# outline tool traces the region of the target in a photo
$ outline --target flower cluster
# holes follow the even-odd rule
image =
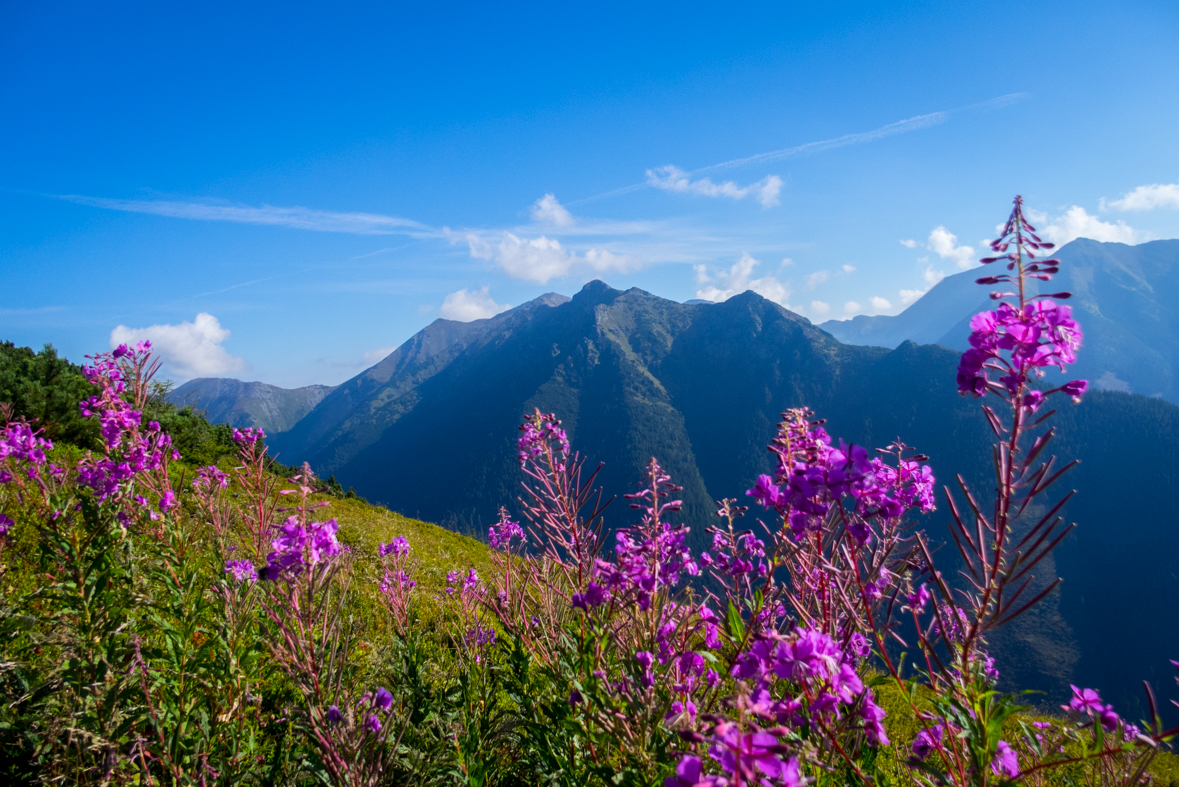
[[[258,580],[258,575],[254,565],[251,560],[227,560],[225,564],[224,573],[231,574],[237,583],[245,581],[251,582]]]
[[[203,466],[196,471],[192,485],[195,490],[202,492],[207,492],[217,489],[225,490],[228,486],[228,477],[225,473],[215,466]]]
[[[514,553],[523,547],[527,539],[521,525],[511,520],[506,509],[501,507],[500,512],[500,519],[498,523],[490,526],[488,530],[488,542],[492,549],[508,553]]]
[[[1107,732],[1114,732],[1117,728],[1119,718],[1112,705],[1106,704],[1102,701],[1097,691],[1089,688],[1079,688],[1074,685],[1070,685],[1073,695],[1068,704],[1061,706],[1063,710],[1087,716],[1098,721]]]
[[[984,265],[1004,261],[1010,273],[978,278],[978,284],[1016,284],[1019,291],[991,292],[993,300],[1015,299],[1016,304],[1002,303],[997,310],[979,313],[971,319],[970,349],[963,354],[957,372],[958,389],[961,394],[980,398],[989,391],[1003,395],[1034,413],[1047,394],[1062,392],[1078,401],[1088,388],[1087,380],[1074,380],[1047,392],[1027,389],[1029,379],[1042,377],[1044,367],[1054,366],[1064,373],[1067,364],[1076,362],[1076,352],[1083,340],[1083,332],[1073,317],[1070,307],[1058,304],[1056,300],[1072,297],[1066,292],[1029,296],[1024,287],[1027,278],[1048,282],[1059,271],[1060,259],[1038,259],[1038,253],[1054,248],[1054,244],[1042,241],[1022,212],[1022,198],[1017,196],[1011,213],[999,237],[989,244],[997,255],[980,259]]]
[[[273,551],[266,556],[267,565],[258,570],[258,577],[265,581],[273,581],[285,576],[297,576],[306,568],[330,559],[344,550],[337,538],[338,523],[335,518],[322,522],[314,522],[304,525],[299,516],[290,516],[278,529],[280,534],[272,540]]]
[[[808,726],[812,729],[824,729],[850,713],[873,745],[889,745],[883,723],[885,712],[876,703],[871,689],[865,686],[855,669],[860,655],[846,652],[828,635],[819,631],[799,628],[787,636],[771,633],[763,636],[736,661],[731,673],[734,678],[752,683],[751,710],[758,715],[795,728]],[[775,700],[769,689],[777,679],[788,681],[797,689],[795,696]]]
[[[161,470],[169,459],[179,459],[180,455],[172,446],[171,437],[154,421],[142,427],[142,413],[125,400],[127,386],[124,379],[125,369],[141,369],[148,363],[150,343],[142,342],[133,349],[122,344],[112,352],[93,356],[93,364],[83,369],[88,381],[99,388],[99,393],[80,403],[83,416],[98,418],[106,453],[101,456],[89,455],[77,464],[78,481],[94,491],[97,501],[101,502],[120,493],[120,489],[139,476]],[[175,494],[171,489],[160,488],[156,505],[161,513],[169,512],[177,504]],[[150,500],[141,495],[134,495],[135,502],[148,511],[152,519],[159,519]]]
[[[712,728],[708,736],[699,736],[698,741],[707,747],[709,757],[722,769],[722,774],[706,774],[701,758],[689,755],[682,758],[677,766],[675,774],[664,781],[664,787],[729,787],[733,785],[779,785],[783,787],[800,787],[807,782],[801,775],[797,756],[790,756],[791,749],[781,743],[774,730],[762,730],[756,727],[744,730],[736,723],[721,719]]]
[[[0,462],[6,460],[27,462],[33,465],[44,465],[47,461],[46,451],[53,448],[52,442],[42,437],[22,420],[8,423],[0,434]],[[0,483],[6,482],[5,476],[0,475]],[[5,472],[0,468],[0,473]]]
[[[519,428],[523,433],[518,442],[518,458],[522,467],[528,460],[536,460],[550,452],[557,463],[569,455],[570,445],[565,430],[561,428],[561,422],[552,414],[542,414],[538,409],[531,418],[523,423]]]
[[[895,519],[913,507],[926,512],[934,508],[933,486],[934,478],[923,457],[904,457],[905,445],[893,444],[882,452],[898,457],[895,467],[878,458],[870,459],[865,448],[840,441],[837,449],[820,422],[811,422],[809,409],[789,410],[771,449],[777,455],[778,467],[774,476],[760,475],[755,486],[746,492],[767,509],[772,509],[787,519],[796,539],[822,528],[824,518],[836,503],[846,496],[853,502],[852,513],[860,519],[849,525],[849,530],[863,544],[870,538],[870,530],[864,520],[878,516]]]
[[[685,541],[691,528],[662,521],[664,514],[680,511],[682,500],[663,500],[682,489],[674,484],[653,458],[648,468],[649,486],[640,492],[626,495],[629,500],[647,501],[633,503],[631,507],[645,511],[640,525],[617,531],[614,561],[597,560],[593,572],[594,578],[582,593],[573,594],[572,601],[574,607],[586,609],[600,605],[620,594],[626,602],[633,600],[641,610],[648,610],[653,595],[663,588],[673,587],[679,583],[681,571],[696,577],[701,571]]]
[[[239,429],[235,428],[232,433],[232,439],[239,445],[254,444],[265,438],[265,431],[261,428],[251,428]]]

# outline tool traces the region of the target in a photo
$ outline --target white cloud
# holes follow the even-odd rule
[[[850,274],[856,270],[855,266],[848,264],[842,266],[843,273]]]
[[[794,265],[794,261],[791,258],[787,257],[782,259],[779,267],[782,268]]]
[[[902,289],[899,291],[900,299],[900,304],[903,306],[907,306],[921,298],[928,290],[912,290]]]
[[[197,377],[221,376],[228,372],[242,370],[245,366],[245,360],[231,355],[220,345],[231,336],[230,330],[222,328],[217,318],[210,314],[202,312],[196,315],[192,322],[182,322],[176,325],[166,324],[134,329],[120,324],[110,333],[110,346],[114,348],[121,344],[131,344],[150,339],[154,350],[163,360],[170,372],[182,381]]]
[[[904,246],[911,249],[918,247],[921,244],[917,241],[913,239],[909,239],[907,240],[901,240],[900,243]]]
[[[969,269],[974,265],[975,250],[968,246],[958,246],[957,241],[957,236],[950,232],[943,226],[939,225],[931,232],[926,245],[928,249],[938,254],[941,258],[952,260],[960,269]]]
[[[854,315],[860,312],[862,308],[858,302],[853,301],[849,301],[844,304],[844,312],[848,315]]]
[[[705,300],[720,302],[746,291],[751,290],[789,309],[787,301],[791,293],[789,285],[772,276],[753,279],[753,270],[760,263],[746,252],[730,269],[709,274],[705,265],[695,265],[697,282],[700,286],[695,297]]]
[[[782,179],[776,175],[770,175],[755,183],[743,187],[730,180],[715,184],[707,177],[693,181],[688,173],[672,165],[646,170],[648,184],[657,188],[670,191],[712,197],[724,197],[740,200],[752,194],[763,207],[772,207],[780,204],[778,197],[783,185]]]
[[[263,205],[259,207],[232,206],[157,200],[126,200],[90,197],[78,195],[61,195],[61,199],[85,205],[115,210],[197,220],[218,221],[277,226],[315,231],[367,235],[397,234],[423,238],[441,236],[437,230],[415,221],[398,217],[370,213],[321,211],[298,206],[290,207]]]
[[[394,351],[397,347],[384,347],[365,352],[363,355],[364,362],[370,364],[378,362],[384,359]]]
[[[829,278],[829,273],[826,271],[817,271],[806,276],[804,280],[808,289],[813,289],[825,283]]]
[[[478,290],[472,291],[461,289],[446,296],[439,311],[440,318],[464,322],[489,318],[509,309],[509,305],[496,304],[489,294],[489,286],[484,286]]]
[[[810,305],[810,311],[814,314],[820,316],[824,316],[828,314],[830,310],[830,305],[824,302],[817,300],[813,300]]]
[[[640,260],[632,255],[618,254],[602,249],[589,249],[582,256],[561,246],[560,241],[542,235],[532,239],[522,238],[505,230],[497,243],[475,233],[465,235],[472,257],[496,261],[510,276],[543,284],[552,279],[572,275],[579,268],[588,268],[597,273],[626,272],[639,268]]]
[[[547,192],[543,197],[537,200],[532,207],[531,214],[534,221],[550,224],[560,227],[572,226],[575,222],[574,218],[566,208],[562,206],[553,194]]]
[[[1080,237],[1102,242],[1118,242],[1132,245],[1145,239],[1133,228],[1120,221],[1116,223],[1104,222],[1094,216],[1089,215],[1084,208],[1074,205],[1062,216],[1043,227],[1042,232],[1050,240],[1060,246]]]
[[[1151,210],[1157,207],[1179,208],[1179,184],[1153,184],[1140,186],[1120,199],[1108,203],[1102,198],[1101,205],[1103,210],[1109,208],[1125,211],[1142,211]]]
[[[874,311],[886,311],[892,309],[892,304],[885,298],[877,296],[874,296],[869,300]]]

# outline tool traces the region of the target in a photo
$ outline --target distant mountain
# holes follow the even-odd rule
[[[848,345],[751,291],[717,304],[687,306],[635,289],[622,292],[593,281],[571,300],[549,295],[487,320],[465,323],[438,320],[372,368],[334,390],[303,420],[271,441],[286,463],[307,460],[319,471],[396,510],[463,530],[484,528],[502,504],[515,511],[521,476],[515,458],[516,425],[534,407],[559,414],[581,453],[607,463],[600,478],[609,494],[633,489],[648,458],[655,455],[680,485],[695,548],[703,548],[719,497],[739,497],[771,463],[765,447],[784,408],[806,405],[827,419],[831,434],[865,446],[884,446],[898,437],[931,456],[935,474],[947,483],[960,471],[980,494],[991,490],[989,432],[977,402],[957,396],[954,379],[958,353],[943,347],[905,342],[895,349]],[[1179,480],[1173,454],[1179,444],[1179,406],[1124,393],[1098,391],[1058,415],[1057,455],[1084,460],[1065,483],[1082,491],[1067,513],[1081,525],[1042,573],[1060,572],[1065,590],[993,641],[1009,685],[1047,690],[1053,702],[1067,692],[1068,682],[1099,686],[1121,707],[1133,713],[1143,677],[1163,686],[1169,659],[1179,652],[1179,631],[1171,598],[1178,597],[1179,514],[1156,501]],[[920,522],[935,536],[945,537],[943,512]],[[614,527],[631,521],[626,504],[614,504],[609,522]],[[943,551],[945,571],[954,572],[953,549]]]
[[[207,419],[212,423],[228,423],[236,427],[261,427],[268,433],[275,433],[289,429],[316,407],[324,397],[335,389],[331,386],[315,385],[294,389],[286,389],[263,383],[224,378],[198,378],[184,383],[169,394],[168,400],[180,406],[191,405],[206,412]]]
[[[1179,240],[1154,241],[1133,246],[1078,239],[1061,248],[1057,255],[1063,262],[1059,274],[1046,286],[1050,292],[1072,291],[1071,304],[1085,332],[1084,348],[1069,376],[1086,378],[1105,390],[1132,392],[1179,402],[1179,275]],[[986,294],[992,289],[974,285],[974,280],[985,273],[975,269],[947,277],[902,313],[895,316],[857,317],[848,321],[828,321],[819,326],[844,343],[894,347],[907,340],[923,343],[937,343],[960,351],[966,347],[971,315],[995,307]]]

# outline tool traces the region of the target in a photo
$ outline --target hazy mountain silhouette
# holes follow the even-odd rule
[[[190,405],[206,412],[207,417],[211,423],[228,423],[236,427],[261,427],[268,433],[289,430],[335,388],[329,386],[315,385],[294,389],[286,389],[259,382],[248,382],[227,378],[196,378],[185,383],[170,393],[167,398],[179,406]]]

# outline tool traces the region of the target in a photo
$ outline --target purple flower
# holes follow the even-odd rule
[[[3,514],[0,514],[0,537],[6,536],[14,524],[14,520]]]
[[[371,714],[368,719],[367,725],[371,732],[376,733],[380,731],[381,727],[381,723],[378,717],[374,714]]]
[[[713,779],[703,776],[701,760],[697,757],[688,755],[683,757],[677,765],[675,775],[667,777],[664,782],[664,787],[694,787],[716,783]]]
[[[1065,710],[1069,710],[1090,715],[1099,714],[1106,708],[1097,691],[1087,688],[1081,689],[1074,685],[1069,685],[1074,695],[1068,704],[1061,707]]]
[[[1064,393],[1074,399],[1074,401],[1079,401],[1080,397],[1087,391],[1088,385],[1088,380],[1074,380],[1064,384],[1060,389]]]
[[[341,723],[343,718],[341,713],[336,705],[331,705],[327,711],[326,718],[329,724],[334,725]]]
[[[176,496],[172,489],[167,489],[160,501],[159,506],[159,510],[165,513],[167,512],[176,505]]]
[[[501,508],[499,522],[489,527],[488,536],[489,544],[492,549],[505,552],[512,552],[516,549],[523,546],[526,538],[523,528],[517,523],[511,521],[508,517],[508,513],[506,509]]]
[[[251,560],[228,560],[225,564],[224,573],[232,574],[235,580],[239,582],[246,581],[254,581],[258,579],[258,575]]]
[[[1014,779],[1020,775],[1020,768],[1016,753],[1006,741],[1000,740],[997,746],[997,752],[990,764],[992,771],[997,775]]]
[[[913,754],[919,760],[924,761],[937,750],[940,745],[944,732],[944,725],[939,723],[927,730],[923,729],[916,735],[912,747]]]
[[[383,687],[377,689],[374,699],[374,707],[387,711],[392,708],[393,698],[390,692]]]
[[[592,581],[587,584],[586,590],[582,593],[576,593],[571,596],[571,604],[573,608],[588,610],[601,605],[609,601],[610,597],[609,591]]]
[[[758,475],[755,486],[745,491],[747,495],[753,497],[766,509],[772,508],[777,509],[785,504],[785,497],[779,487],[773,481],[770,475]]]
[[[931,600],[931,595],[926,585],[922,584],[918,589],[916,593],[909,595],[908,599],[910,608],[916,612],[920,612],[924,611],[926,604]]]
[[[379,546],[379,556],[384,557],[391,554],[396,557],[408,554],[410,548],[408,540],[405,537],[399,536],[394,538],[388,544],[382,543]]]

